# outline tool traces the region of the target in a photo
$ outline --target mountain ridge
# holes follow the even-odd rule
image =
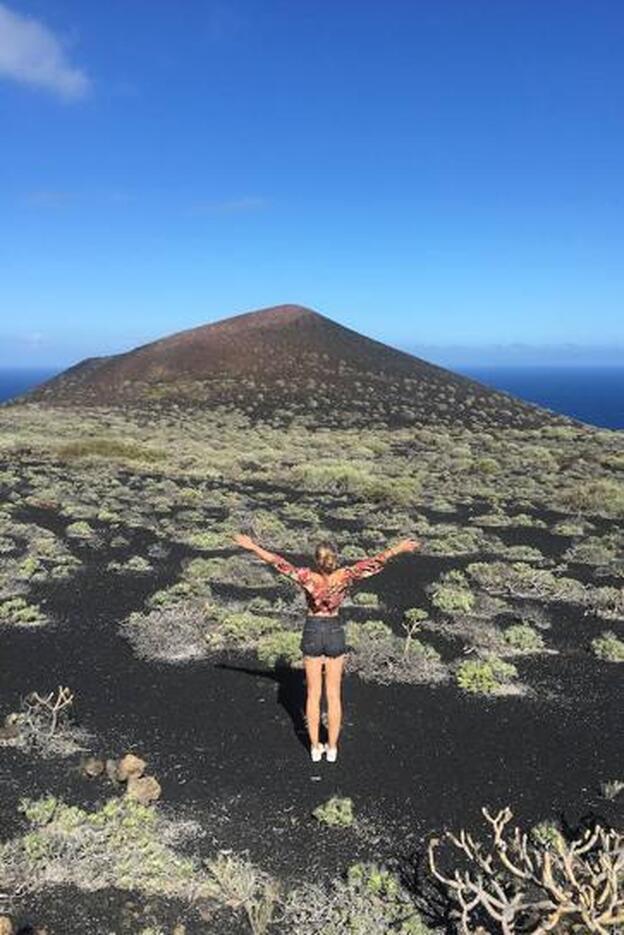
[[[244,312],[177,332],[114,355],[86,358],[17,399],[56,404],[160,406],[170,405],[231,406],[254,418],[286,420],[296,415],[310,414],[317,424],[337,425],[386,424],[487,424],[535,425],[569,420],[485,386],[476,381],[355,331],[312,309],[293,303]]]

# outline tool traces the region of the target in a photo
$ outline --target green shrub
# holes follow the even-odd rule
[[[482,458],[475,459],[473,463],[473,469],[480,473],[487,475],[490,475],[499,473],[501,469],[499,462],[495,459],[491,457],[480,457]]]
[[[479,552],[482,544],[482,532],[469,529],[459,529],[455,527],[438,526],[434,528],[433,535],[428,535],[426,539],[426,550],[428,554],[449,556],[474,554]]]
[[[533,628],[526,624],[515,624],[504,630],[504,639],[514,648],[525,652],[536,651],[542,649],[544,645],[543,637]]]
[[[591,642],[592,650],[597,657],[606,661],[619,662],[624,662],[624,642],[612,631],[604,631],[601,635],[595,638]]]
[[[567,520],[561,520],[555,523],[552,528],[553,534],[570,537],[580,536],[584,535],[586,528],[585,523],[582,521]]]
[[[315,808],[312,813],[315,818],[321,823],[333,827],[339,826],[344,827],[352,825],[354,820],[353,809],[353,804],[351,798],[342,798],[338,796],[333,796],[328,800]]]
[[[606,565],[615,559],[620,548],[619,542],[614,538],[603,538],[591,536],[582,541],[577,543],[572,546],[564,553],[563,558],[566,561],[595,565]]]
[[[286,630],[266,634],[260,638],[256,646],[256,652],[259,659],[262,663],[273,668],[279,660],[291,666],[301,661],[302,657],[300,646],[301,637],[299,632]]]
[[[94,534],[93,530],[86,521],[81,520],[69,524],[66,528],[66,534],[71,537],[87,539],[92,537]]]
[[[368,606],[370,607],[379,605],[379,600],[378,595],[373,592],[362,591],[354,593],[352,600],[354,604],[361,606]]]
[[[192,586],[189,582],[179,581],[167,588],[156,591],[150,596],[146,602],[148,607],[153,608],[170,606],[186,599],[193,594],[193,590]],[[211,596],[209,587],[206,585],[206,597]]]
[[[207,550],[217,550],[229,547],[230,543],[226,541],[224,534],[221,532],[210,531],[206,531],[191,533],[185,537],[185,542],[193,548]]]
[[[458,667],[456,671],[456,681],[460,688],[471,693],[492,694],[502,687],[502,682],[517,674],[516,667],[495,657],[481,660],[465,660]]]
[[[429,614],[424,609],[417,607],[409,608],[404,611],[403,616],[405,623],[409,626],[417,626],[429,617]]]
[[[619,517],[624,515],[624,485],[619,480],[607,478],[600,478],[596,480],[580,481],[562,491],[559,496],[559,502],[575,512],[595,514]]]
[[[601,795],[609,800],[613,800],[624,791],[624,780],[613,779],[615,780],[608,780],[600,783]]]
[[[224,648],[236,648],[255,647],[261,638],[281,630],[282,626],[279,620],[272,617],[256,615],[247,611],[242,612],[218,613],[209,628],[206,637],[208,643],[213,649]]]
[[[504,548],[504,555],[507,560],[519,562],[544,562],[544,557],[540,550],[534,547],[526,545],[511,545]]]
[[[620,588],[605,586],[606,587],[594,588],[589,591],[587,599],[587,606],[589,610],[604,618],[616,620],[624,619],[624,587]]]
[[[10,623],[20,625],[36,624],[41,623],[45,620],[45,616],[38,605],[30,604],[22,597],[16,597],[0,601],[0,622]]]
[[[446,669],[441,662],[439,653],[434,648],[412,637],[406,640],[394,634],[390,627],[380,620],[370,620],[363,623],[348,621],[346,628],[347,643],[354,651],[347,656],[347,671],[356,673],[365,680],[377,682],[384,684],[395,682],[416,683],[441,681],[447,677]]]
[[[390,627],[381,620],[376,619],[372,619],[361,623],[356,623],[351,621],[347,624],[346,633],[349,642],[356,648],[361,642],[381,641],[386,640],[392,637],[393,633]]]
[[[430,931],[420,917],[414,899],[401,883],[398,876],[383,866],[372,862],[352,863],[344,877],[332,879],[329,889],[317,883],[302,884],[287,895],[284,906],[284,930],[291,935],[374,935],[429,935]]]
[[[502,561],[489,563],[483,562],[469,564],[466,570],[468,575],[476,581],[479,586],[492,593],[550,601],[558,601],[584,605],[588,597],[585,586],[575,579],[557,576],[547,569],[539,569],[522,562],[507,563]]]
[[[530,832],[531,836],[538,845],[547,848],[554,848],[561,844],[566,842],[560,828],[556,822],[549,820],[544,820],[531,827]]]
[[[461,613],[469,614],[473,610],[475,602],[475,596],[469,588],[465,575],[460,570],[452,570],[443,574],[438,582],[431,585],[432,601],[433,606],[444,613],[450,614]]]
[[[115,886],[120,888],[174,894],[188,891],[197,877],[197,868],[193,859],[178,855],[162,841],[162,828],[166,823],[155,810],[126,797],[110,799],[96,811],[91,812],[65,803],[51,795],[39,800],[21,799],[20,808],[33,827],[14,847],[14,859],[23,860],[32,878],[36,879],[54,867],[62,880],[87,885],[96,878],[99,885]]]

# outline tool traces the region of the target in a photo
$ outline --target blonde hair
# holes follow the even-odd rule
[[[338,557],[335,549],[329,541],[324,541],[317,544],[315,551],[315,560],[320,570],[325,573],[329,573],[335,570],[338,566]]]

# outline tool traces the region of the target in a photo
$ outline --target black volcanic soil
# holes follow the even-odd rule
[[[283,305],[233,316],[210,324],[180,332],[122,354],[86,359],[19,399],[63,405],[120,404],[138,407],[180,405],[203,407],[221,405],[240,410],[253,419],[267,417],[276,424],[287,423],[295,416],[312,419],[315,424],[334,425],[376,425],[461,424],[467,426],[538,426],[572,421],[459,375],[356,332],[315,311],[295,305]]]
[[[208,834],[194,845],[198,853],[211,855],[218,846],[248,851],[253,860],[283,880],[320,879],[342,871],[354,859],[400,858],[406,866],[418,866],[426,837],[445,828],[483,828],[479,807],[511,805],[520,824],[558,817],[572,829],[593,817],[608,825],[623,821],[622,808],[600,797],[599,782],[624,775],[621,735],[624,688],[619,668],[576,650],[579,622],[563,609],[556,610],[556,636],[571,652],[518,658],[519,677],[537,690],[535,696],[485,698],[465,696],[454,686],[373,685],[348,676],[344,684],[344,724],[338,763],[310,763],[302,715],[305,686],[301,670],[264,670],[250,657],[227,655],[174,666],[139,660],[117,629],[120,621],[152,592],[174,581],[188,549],[175,545],[152,577],[119,577],[104,570],[111,554],[91,553],[86,567],[70,583],[41,585],[32,591],[58,622],[37,630],[0,629],[2,668],[0,711],[13,710],[24,693],[67,683],[76,692],[76,720],[97,737],[91,752],[115,755],[131,750],[145,757],[164,788],[160,807],[200,820]],[[18,900],[20,924],[42,920],[52,935],[110,931],[133,932],[132,911],[170,922],[183,919],[190,935],[207,930],[192,911],[180,904],[113,891],[86,893],[64,887]],[[3,840],[25,828],[16,807],[20,797],[53,793],[73,803],[94,803],[116,793],[104,780],[86,780],[78,774],[78,758],[39,760],[12,749],[2,750],[0,821]],[[450,560],[405,556],[366,584],[391,605],[411,605],[416,581],[431,579],[430,562],[452,567]],[[338,830],[319,828],[309,812],[333,793],[352,796],[360,827]],[[229,915],[209,931],[238,932]],[[44,511],[37,511],[36,521],[44,526]]]

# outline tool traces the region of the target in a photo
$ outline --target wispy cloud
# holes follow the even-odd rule
[[[100,207],[121,207],[131,204],[133,197],[132,193],[120,189],[71,191],[50,188],[29,191],[18,198],[18,205],[24,208],[48,210],[58,210],[70,207],[82,208],[84,209],[95,206]]]
[[[0,2],[0,76],[23,83],[43,88],[67,99],[83,98],[91,88],[90,80],[84,71],[69,62],[61,43],[51,30],[38,20],[18,14]]]
[[[75,196],[70,192],[50,190],[42,190],[28,193],[23,200],[23,204],[28,207],[52,209],[61,208],[66,206],[75,200]]]
[[[198,201],[194,203],[191,209],[193,213],[200,214],[234,214],[252,212],[266,208],[269,204],[268,199],[257,196],[251,196],[234,199],[219,201]]]

